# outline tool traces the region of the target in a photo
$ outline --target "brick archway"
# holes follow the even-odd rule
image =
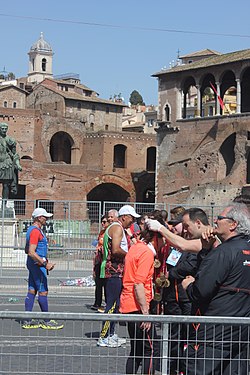
[[[118,176],[109,175],[105,175],[98,178],[96,178],[90,181],[86,186],[86,195],[89,196],[89,195],[92,190],[100,185],[104,184],[115,185],[119,188],[120,188],[127,192],[128,196],[129,196],[131,201],[135,201],[135,189],[133,183],[130,181],[126,181]]]

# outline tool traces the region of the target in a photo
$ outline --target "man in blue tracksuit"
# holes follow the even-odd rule
[[[48,213],[44,208],[36,208],[32,214],[33,223],[28,229],[26,236],[26,242],[25,251],[27,255],[27,269],[29,270],[28,287],[28,292],[25,301],[25,311],[32,311],[36,295],[38,292],[38,302],[42,312],[48,312],[48,301],[47,297],[48,293],[47,272],[52,270],[56,264],[48,262],[47,258],[48,244],[47,240],[41,228],[46,224],[46,219],[50,217],[54,214]],[[38,328],[40,327],[44,329],[58,329],[63,328],[63,325],[55,321],[37,321],[33,319],[23,322],[22,328],[27,329]]]

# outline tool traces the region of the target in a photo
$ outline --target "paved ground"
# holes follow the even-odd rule
[[[59,375],[92,374],[124,374],[126,361],[130,347],[128,339],[126,345],[119,348],[100,348],[96,346],[97,339],[101,328],[101,322],[93,321],[88,322],[76,321],[66,321],[64,329],[57,331],[48,331],[41,329],[27,330],[21,329],[21,322],[16,319],[0,319],[0,375],[15,374]],[[49,306],[50,312],[59,312],[88,313],[94,316],[99,313],[94,312],[89,308],[93,302],[94,288],[69,287],[65,287],[61,293],[52,292],[49,298]],[[24,311],[24,304],[25,292],[21,293],[14,293],[13,288],[8,290],[5,286],[4,290],[0,288],[0,311]],[[117,324],[116,330],[120,337],[127,337],[126,327],[122,324]],[[37,301],[35,304],[34,311],[40,311]]]
[[[1,338],[0,347],[0,374],[87,374],[104,373],[108,374],[123,373],[125,364],[126,352],[127,350],[126,345],[122,348],[117,349],[103,348],[97,348],[96,343],[101,326],[99,322],[81,322],[67,321],[63,330],[57,331],[46,331],[41,329],[25,330],[21,329],[21,323],[17,320],[5,320],[0,320],[0,334]],[[96,314],[89,309],[90,305],[93,301],[93,297],[71,298],[65,296],[59,297],[50,297],[50,312],[72,312],[76,313],[87,312],[91,314]],[[24,307],[24,296],[10,295],[0,296],[0,309],[3,311],[23,311]],[[124,326],[118,326],[119,334],[126,335],[126,330]],[[37,302],[33,311],[40,311]],[[119,357],[123,358],[122,362]]]

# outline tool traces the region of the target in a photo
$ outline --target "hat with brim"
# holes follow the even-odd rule
[[[137,214],[135,210],[132,206],[128,205],[123,205],[125,206],[122,206],[118,213],[119,216],[126,215],[130,215],[134,217],[135,218],[137,218],[141,216],[142,215]]]
[[[48,213],[44,208],[39,208],[41,207],[37,208],[33,211],[32,216],[33,220],[34,219],[38,217],[43,216],[47,218],[49,218],[53,216],[53,214],[52,213]]]

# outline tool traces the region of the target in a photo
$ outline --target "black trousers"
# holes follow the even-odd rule
[[[102,278],[100,278],[100,264],[96,264],[95,267],[94,272],[95,270],[95,299],[94,306],[99,307],[102,305],[103,295],[103,291],[104,289],[105,298],[105,302],[106,300],[105,285],[106,279]]]
[[[141,322],[128,322],[128,331],[130,339],[130,343],[131,347],[129,356],[127,360],[126,367],[126,374],[136,374],[141,364],[142,368],[141,374],[155,374],[155,360],[156,352],[155,354],[156,346],[156,341],[157,339],[155,327],[152,323],[150,330],[148,332],[144,331],[140,328]],[[136,310],[135,312],[131,312],[131,314],[140,314]]]
[[[219,349],[212,346],[206,345],[200,345],[197,349],[197,346],[193,345],[189,345],[187,349],[186,353],[188,357],[184,371],[185,375],[247,375],[248,373],[247,345],[234,344],[229,348],[223,348]]]
[[[184,346],[187,340],[187,325],[178,323],[172,323],[170,327],[169,338],[169,345],[170,367],[171,373],[176,373],[176,371],[181,372],[183,369],[183,364]],[[173,300],[164,303],[164,315],[191,315],[191,303],[187,301],[180,301],[178,302]]]

